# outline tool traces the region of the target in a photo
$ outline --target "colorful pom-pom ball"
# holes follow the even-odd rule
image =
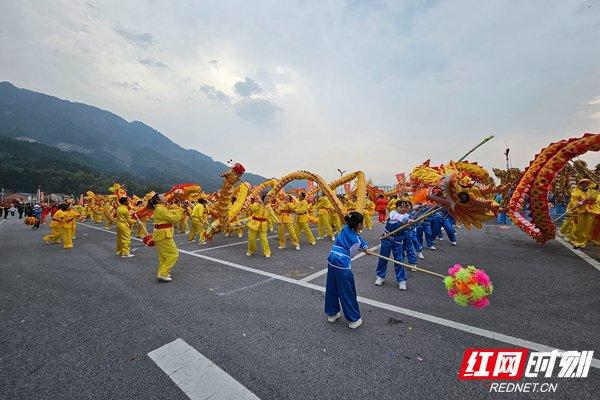
[[[449,276],[445,277],[444,281],[449,297],[453,298],[456,303],[464,307],[469,305],[477,309],[486,308],[489,304],[489,297],[493,291],[493,286],[489,277],[483,269],[478,269],[472,265],[464,267],[458,263],[448,269]]]

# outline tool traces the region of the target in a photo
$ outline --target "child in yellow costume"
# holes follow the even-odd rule
[[[374,215],[375,211],[375,205],[373,201],[370,200],[372,199],[367,198],[365,202],[365,208],[363,214],[364,220],[364,224],[365,228],[372,230],[372,216]]]
[[[181,217],[181,213],[175,212],[170,210],[165,206],[166,202],[163,194],[155,194],[148,203],[148,207],[154,210],[153,215],[154,224],[153,237],[158,253],[159,263],[157,274],[158,281],[168,282],[173,281],[170,272],[178,259],[179,253],[174,238],[174,224],[178,223]]]
[[[62,227],[62,220],[61,222],[63,212],[62,209],[62,204],[55,212],[52,216],[52,221],[51,219],[50,225],[51,233],[43,237],[43,241],[47,244],[57,244],[61,241],[63,232]]]
[[[290,195],[286,195],[285,201],[278,207],[280,223],[278,227],[279,249],[284,249],[286,246],[286,240],[285,236],[286,230],[290,237],[290,241],[296,250],[300,250],[299,240],[294,227],[294,219],[292,214],[295,210],[295,206],[292,202],[292,198]]]
[[[250,210],[252,214],[250,220],[247,225],[248,227],[248,239],[247,256],[251,256],[256,250],[256,238],[258,234],[261,243],[264,256],[268,258],[271,256],[271,252],[268,241],[267,236],[268,223],[269,213],[264,204],[264,202],[267,196],[263,194],[262,202],[258,202],[251,205]]]
[[[130,253],[131,235],[131,226],[134,222],[129,213],[129,210],[126,204],[127,202],[127,197],[121,197],[119,200],[119,206],[116,211],[116,226],[117,230],[116,247],[116,255],[125,258],[133,257],[134,255]]]
[[[77,212],[73,208],[73,204],[65,204],[63,207],[64,211],[61,217],[63,233],[62,235],[63,245],[63,249],[69,249],[73,248],[73,232],[76,224],[76,220],[78,216]]]
[[[310,205],[306,199],[306,195],[302,192],[299,197],[299,200],[295,206],[295,211],[297,215],[296,226],[296,233],[299,240],[301,231],[305,236],[307,240],[311,245],[315,245],[316,241],[312,232],[309,225],[309,215]]]
[[[102,221],[102,212],[101,205],[98,203],[91,205],[92,215],[92,217],[95,224],[100,224]]]
[[[573,227],[572,232],[568,235],[568,239],[576,249],[585,247],[591,239],[592,228],[597,215],[600,214],[600,205],[598,201],[599,192],[596,188],[596,184],[587,179],[581,179],[578,183],[576,188],[571,192],[571,200],[569,205],[571,213],[576,213],[576,221]]]
[[[197,235],[199,239],[198,244],[206,244],[206,227],[205,208],[206,200],[200,199],[193,207],[191,214],[191,221],[192,225],[190,233],[188,238],[190,243],[193,243]]]
[[[335,237],[331,225],[330,215],[330,211],[332,207],[331,203],[326,196],[321,196],[318,200],[316,206],[318,209],[318,240],[323,239],[325,235],[330,236],[332,241],[335,241]]]

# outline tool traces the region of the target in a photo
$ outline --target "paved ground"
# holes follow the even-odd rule
[[[0,293],[1,348],[0,357],[0,399],[86,399],[91,398],[188,399],[184,393],[146,354],[180,338],[262,399],[339,399],[528,398],[593,399],[600,390],[600,369],[592,367],[588,379],[530,381],[559,383],[556,394],[489,394],[486,382],[458,381],[456,375],[466,347],[516,348],[515,341],[522,340],[566,350],[595,350],[595,359],[600,358],[600,271],[555,240],[541,247],[515,228],[491,225],[475,231],[459,230],[459,247],[452,247],[447,240],[437,243],[438,251],[426,251],[422,265],[443,274],[454,262],[471,263],[486,269],[496,286],[489,308],[480,311],[458,307],[447,296],[439,279],[418,273],[410,273],[407,292],[398,291],[390,274],[382,287],[373,286],[375,258],[365,256],[353,262],[365,325],[354,332],[342,320],[329,325],[322,314],[325,274],[306,280],[326,267],[325,258],[332,243],[323,241],[312,247],[303,242],[302,251],[280,250],[272,238],[273,258],[245,257],[245,243],[220,235],[207,247],[189,244],[183,235],[176,238],[182,253],[169,285],[155,282],[156,252],[134,241],[135,257],[126,261],[114,256],[114,235],[94,225],[80,227],[73,251],[41,244],[47,227],[34,232],[16,219],[0,223],[0,241],[2,245]],[[371,247],[376,245],[379,227],[364,234]],[[473,328],[485,329],[478,335]]]

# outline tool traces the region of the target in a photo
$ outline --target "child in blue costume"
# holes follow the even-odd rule
[[[361,251],[370,254],[367,243],[357,232],[363,228],[363,214],[356,212],[352,212],[345,217],[346,224],[337,236],[327,259],[328,266],[325,296],[325,313],[328,317],[328,322],[334,322],[341,317],[340,308],[340,302],[345,318],[350,321],[349,327],[354,330],[363,324],[360,314],[357,298],[354,276],[351,269],[351,259]]]
[[[434,237],[432,231],[432,217],[430,216],[423,220],[417,225],[416,230],[417,241],[418,240],[422,248],[423,240],[423,234],[425,237],[425,248],[432,250],[437,250],[433,244]],[[419,215],[423,215],[427,213],[431,208],[430,206],[420,205],[418,208]]]
[[[407,254],[408,264],[416,265],[416,257],[411,236],[409,230],[403,230],[393,235],[381,240],[381,245],[380,254],[385,257],[389,257],[392,252],[395,261],[404,262],[404,251]],[[396,204],[396,209],[391,212],[386,222],[383,235],[385,235],[396,230],[405,224],[411,221],[410,216],[411,203],[404,200],[399,200]],[[377,277],[374,285],[380,286],[384,281],[386,276],[388,260],[379,259],[376,271]],[[407,278],[405,269],[402,265],[394,264],[396,279],[400,290],[406,290],[406,282]]]

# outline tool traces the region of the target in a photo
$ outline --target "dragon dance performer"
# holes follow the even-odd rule
[[[285,236],[286,230],[290,237],[290,241],[296,250],[300,250],[299,240],[294,227],[294,219],[292,214],[295,210],[295,206],[292,202],[292,195],[286,195],[285,200],[278,208],[280,221],[278,228],[279,249],[284,249],[286,246],[286,240]]]
[[[153,215],[154,224],[153,237],[158,252],[159,264],[157,272],[157,280],[167,282],[173,281],[170,273],[178,259],[179,253],[174,238],[174,224],[178,223],[182,214],[169,210],[166,206],[166,201],[164,195],[160,194],[155,194],[148,202],[148,208],[154,210]]]
[[[57,244],[61,241],[63,232],[62,227],[62,222],[61,220],[63,212],[60,207],[56,209],[51,214],[51,221],[49,225],[51,232],[50,234],[44,236],[42,239],[46,244]]]
[[[271,252],[268,241],[267,236],[268,223],[269,213],[264,204],[267,195],[263,195],[260,202],[257,202],[251,205],[250,209],[251,215],[250,220],[247,225],[248,227],[248,239],[247,256],[251,256],[256,250],[256,237],[258,236],[261,243],[264,256],[268,259],[271,255]]]
[[[357,233],[363,228],[363,217],[361,213],[353,212],[345,217],[346,224],[336,239],[327,259],[328,268],[327,272],[324,310],[329,322],[334,322],[341,317],[340,304],[345,317],[349,322],[349,328],[355,329],[362,325],[362,321],[358,304],[355,282],[351,267],[352,258],[361,250],[369,254],[367,242]]]
[[[378,215],[378,221],[381,225],[382,224],[386,221],[387,207],[388,202],[385,198],[383,194],[379,194],[377,201],[376,199],[375,210],[377,211]]]
[[[116,241],[116,255],[125,258],[135,257],[130,253],[131,235],[131,227],[134,222],[129,213],[129,210],[127,206],[127,197],[121,197],[119,200],[119,206],[116,211],[116,226],[117,230]]]
[[[398,197],[397,194],[393,194],[387,205],[387,211],[391,213],[392,211],[396,209],[396,202],[398,201]]]
[[[63,214],[61,215],[62,227],[63,231],[62,235],[63,245],[63,249],[69,249],[73,248],[73,233],[76,222],[75,222],[78,216],[77,212],[73,209],[73,205],[70,203],[63,205]]]
[[[366,229],[372,230],[373,228],[372,217],[374,215],[375,211],[375,204],[372,200],[367,197],[365,203],[365,208],[363,213],[364,221],[364,225]]]
[[[105,222],[104,229],[109,230],[110,230],[114,221],[114,209],[110,201],[105,201],[103,205],[102,206],[102,213]]]
[[[318,209],[318,235],[317,239],[320,240],[326,236],[330,236],[332,241],[335,241],[335,238],[331,224],[330,215],[330,211],[332,207],[331,203],[326,196],[322,195],[322,196],[318,198],[316,205]]]
[[[413,246],[412,239],[408,231],[404,230],[386,238],[381,238],[381,245],[380,254],[385,257],[389,257],[392,252],[395,261],[404,262],[404,252],[406,251],[408,260],[408,264],[416,265],[416,257]],[[383,234],[385,235],[400,228],[404,224],[411,222],[410,213],[411,203],[405,200],[398,200],[396,209],[391,212],[386,223]],[[380,258],[377,265],[375,285],[381,286],[385,280],[388,261],[384,259]],[[406,284],[407,276],[404,266],[398,264],[394,264],[395,268],[396,281],[400,290],[407,290]]]
[[[310,206],[306,198],[306,194],[302,191],[299,196],[299,200],[295,207],[295,211],[297,215],[296,226],[296,233],[299,240],[301,231],[304,234],[307,240],[311,245],[315,245],[316,241],[314,236],[309,226],[309,212]]]
[[[569,206],[569,212],[575,214],[575,219],[571,219],[572,229],[567,238],[576,249],[585,247],[592,238],[592,229],[597,215],[600,214],[600,205],[598,199],[599,193],[595,184],[588,179],[581,179],[571,193],[571,200]]]
[[[207,203],[205,199],[199,199],[192,209],[191,216],[192,227],[188,238],[190,243],[194,243],[196,236],[198,236],[198,244],[206,244],[206,229],[205,210],[206,212],[205,204]]]

